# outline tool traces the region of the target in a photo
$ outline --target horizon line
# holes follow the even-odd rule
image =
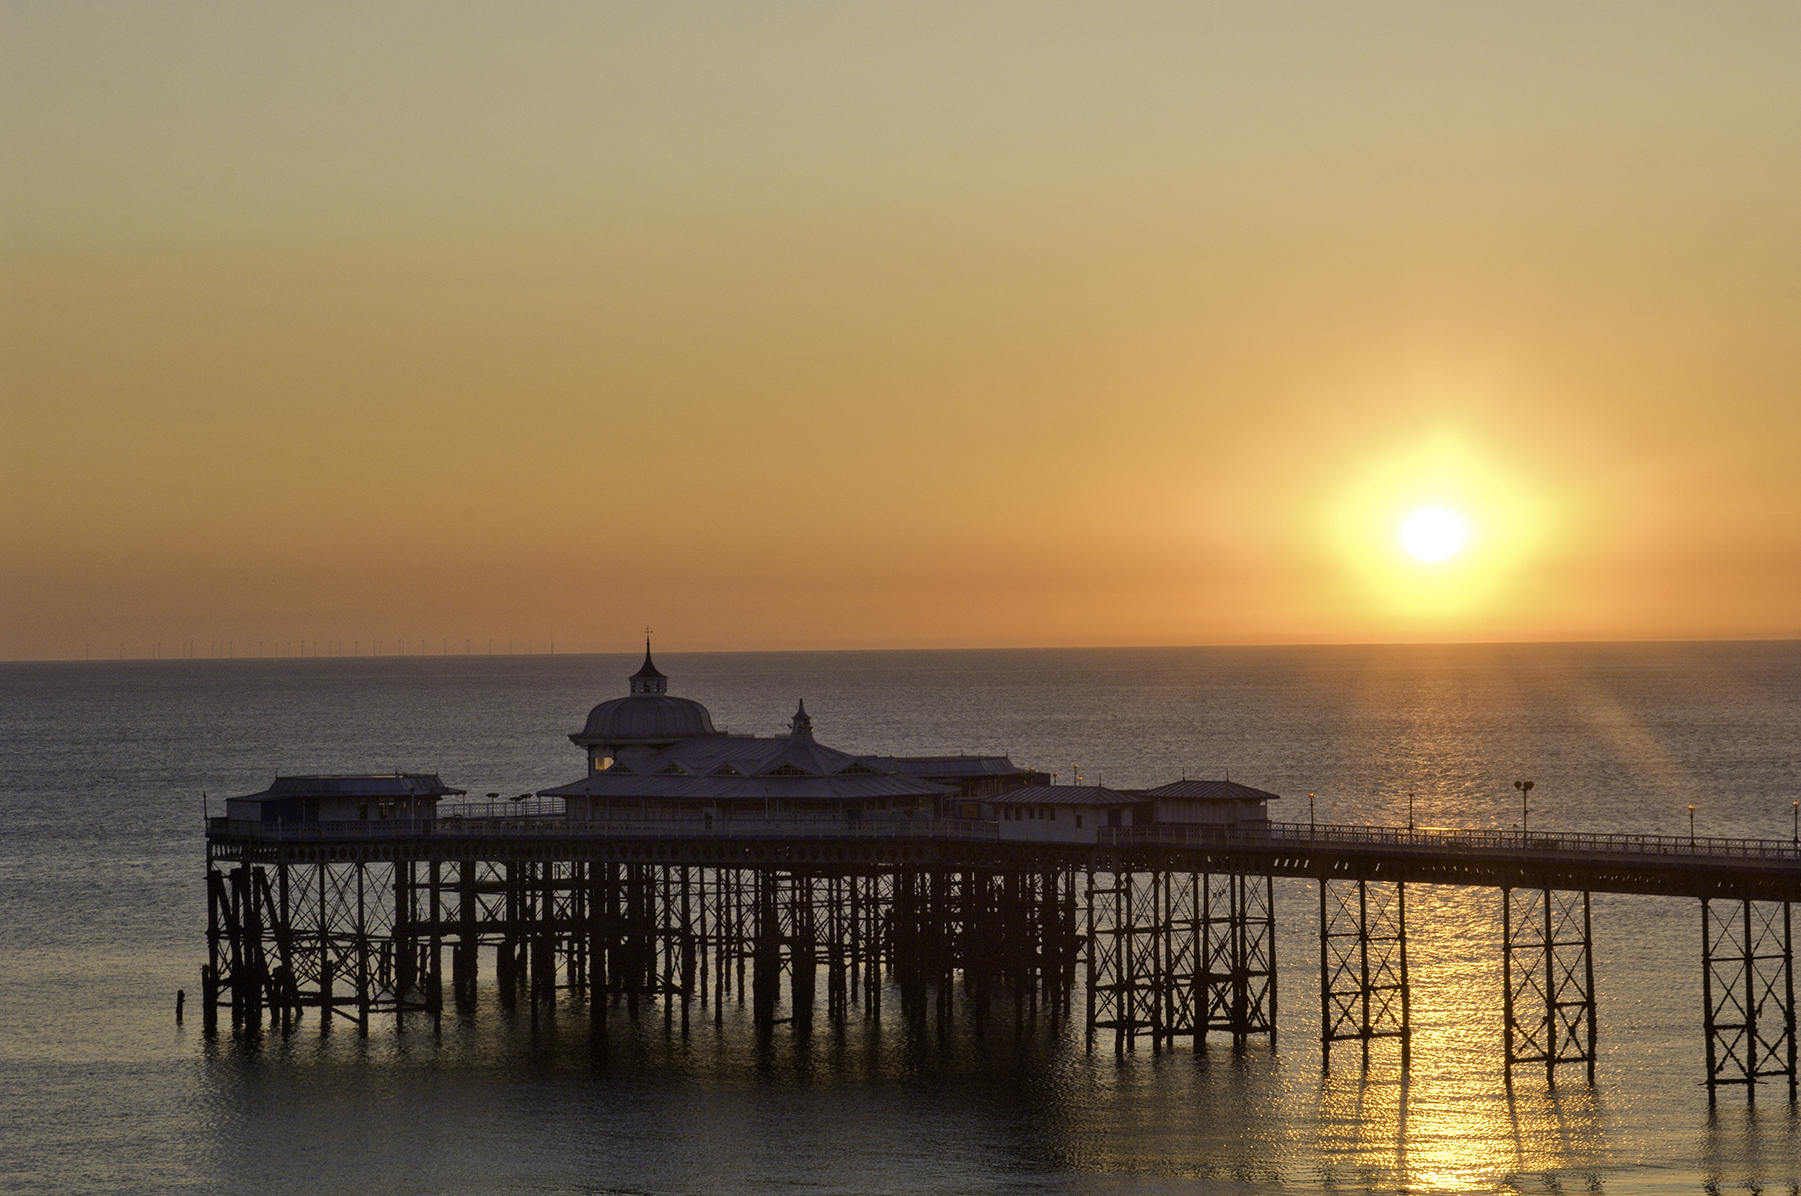
[[[1783,635],[1672,636],[1610,639],[1586,637],[1527,639],[1363,640],[1348,640],[1169,643],[918,646],[901,647],[745,648],[661,649],[666,656],[960,652],[1136,651],[1220,649],[1457,647],[1726,644],[1801,644],[1801,633]],[[421,660],[462,658],[589,657],[636,656],[637,647],[614,651],[556,651],[552,640],[549,651],[526,651],[342,652],[265,655],[114,656],[0,657],[0,664],[87,664],[220,662],[225,663],[294,660]]]

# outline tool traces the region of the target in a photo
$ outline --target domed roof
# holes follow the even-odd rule
[[[576,744],[586,747],[610,743],[673,741],[696,736],[717,734],[707,709],[697,701],[661,694],[638,693],[604,702],[592,708],[583,732],[569,736]]]
[[[644,664],[629,680],[630,693],[625,697],[602,702],[590,711],[584,731],[568,736],[574,743],[585,748],[605,745],[634,743],[645,744],[670,743],[691,737],[721,734],[714,727],[708,710],[698,701],[667,695],[666,678],[653,664],[647,642]]]

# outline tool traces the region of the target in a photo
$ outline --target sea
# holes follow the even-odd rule
[[[1276,1041],[1169,1053],[1085,1051],[1080,1016],[918,1033],[891,1019],[760,1039],[736,1004],[689,1030],[616,1009],[602,1050],[582,1009],[507,1014],[487,990],[475,1015],[320,1036],[311,1019],[290,1036],[205,1037],[197,1008],[205,929],[203,817],[282,773],[430,771],[474,795],[530,792],[579,777],[584,755],[568,741],[593,704],[625,693],[638,654],[0,663],[0,1191],[211,1193],[1060,1193],[1801,1192],[1801,1122],[1781,1083],[1707,1097],[1702,1019],[1701,909],[1694,900],[1597,894],[1592,901],[1599,1057],[1595,1078],[1527,1069],[1505,1083],[1500,894],[1485,889],[1411,885],[1412,1068],[1379,1042],[1367,1067],[1342,1043],[1325,1068],[1319,1041],[1318,895],[1307,881],[1276,881],[1279,1016]],[[1274,647],[658,654],[674,693],[705,702],[721,729],[777,735],[803,697],[820,741],[852,752],[995,752],[1069,780],[1123,787],[1223,776],[1276,793],[1275,820],[1400,826],[1440,826],[1512,828],[1523,819],[1517,780],[1533,779],[1526,816],[1532,829],[1690,834],[1783,839],[1801,827],[1801,642]]]

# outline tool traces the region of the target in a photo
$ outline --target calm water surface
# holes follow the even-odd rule
[[[616,1016],[604,1057],[589,1044],[585,1013],[567,1008],[535,1031],[492,1005],[434,1039],[423,1024],[371,1033],[211,1042],[172,1021],[175,989],[195,991],[205,946],[203,802],[262,788],[275,773],[419,769],[476,793],[532,790],[578,777],[583,755],[566,740],[595,702],[621,694],[636,657],[336,659],[0,665],[0,911],[0,1190],[227,1192],[1063,1192],[1798,1191],[1801,1126],[1775,1087],[1753,1111],[1732,1092],[1709,1114],[1703,1077],[1698,906],[1669,898],[1594,898],[1601,1059],[1596,1083],[1502,1082],[1499,897],[1489,891],[1420,886],[1409,891],[1416,1039],[1408,1077],[1380,1053],[1366,1074],[1345,1049],[1330,1074],[1320,1068],[1314,890],[1278,881],[1281,1008],[1279,1047],[1116,1060],[1081,1051],[1080,1027],[1046,1021],[943,1041],[882,1023],[758,1045],[735,1007],[686,1039]],[[852,751],[999,751],[1050,772],[1126,787],[1221,773],[1285,795],[1273,816],[1304,821],[1309,790],[1321,821],[1404,824],[1410,790],[1420,824],[1511,827],[1520,819],[1513,779],[1535,778],[1532,826],[1686,834],[1691,803],[1700,833],[1788,838],[1801,785],[1801,644],[1752,644],[659,655],[674,692],[706,702],[721,728],[777,734],[803,695],[822,741]]]

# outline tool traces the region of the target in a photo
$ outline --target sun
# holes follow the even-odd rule
[[[1496,635],[1538,597],[1517,583],[1523,569],[1553,546],[1553,512],[1561,506],[1556,479],[1531,472],[1529,465],[1501,467],[1510,455],[1455,430],[1442,430],[1379,452],[1343,454],[1344,473],[1320,507],[1322,540],[1341,568],[1331,584],[1344,584],[1345,610],[1360,610],[1372,633],[1396,639],[1455,639]]]
[[[1440,508],[1425,508],[1416,511],[1407,517],[1400,530],[1400,541],[1408,554],[1423,562],[1440,562],[1455,556],[1463,547],[1469,530],[1463,518],[1454,512]]]

